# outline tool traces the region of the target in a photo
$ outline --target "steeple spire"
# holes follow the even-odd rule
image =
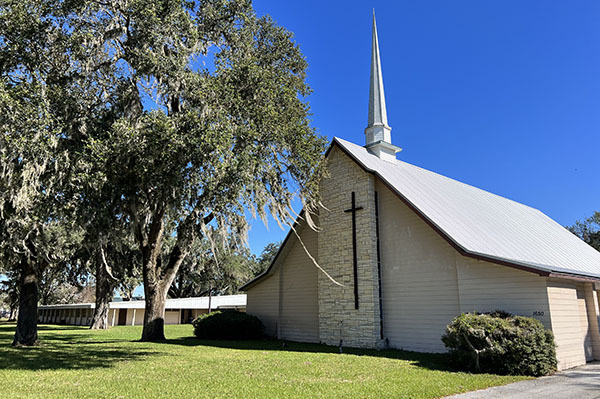
[[[375,14],[373,9],[372,43],[371,65],[370,76],[369,106],[368,121],[368,127],[372,127],[376,125],[382,125],[387,127],[387,116],[383,82],[379,47],[376,23]]]
[[[383,159],[390,161],[395,161],[397,152],[401,151],[401,149],[391,144],[391,129],[388,125],[382,74],[379,46],[374,9],[373,12],[372,45],[368,116],[368,125],[365,130],[366,142],[366,147],[374,154]]]

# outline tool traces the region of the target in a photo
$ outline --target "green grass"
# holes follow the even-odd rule
[[[0,326],[0,398],[144,398],[335,398],[433,398],[518,381],[524,377],[481,375],[449,371],[446,356],[399,351],[348,350],[341,356],[336,348],[320,345],[288,343],[284,349],[280,341],[228,342],[222,341],[201,341],[193,338],[191,325],[166,326],[167,341],[160,343],[138,343],[142,327],[116,327],[106,331],[91,331],[83,327],[40,325],[40,346],[32,348],[10,348],[15,324],[3,322]]]

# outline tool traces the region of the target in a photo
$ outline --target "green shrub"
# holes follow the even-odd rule
[[[556,371],[556,356],[554,338],[552,332],[548,330],[536,319],[527,317],[513,315],[503,311],[496,311],[487,314],[471,313],[463,314],[455,318],[447,327],[442,339],[453,359],[460,367],[479,372],[503,374],[540,376]]]
[[[204,339],[226,339],[245,340],[262,338],[263,332],[263,326],[260,320],[256,317],[234,310],[219,310],[210,313],[201,315],[192,322],[195,336]]]

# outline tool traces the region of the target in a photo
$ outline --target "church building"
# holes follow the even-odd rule
[[[502,310],[538,319],[555,334],[559,370],[600,359],[600,253],[538,210],[396,159],[396,155],[401,149],[393,144],[387,119],[376,25],[373,19],[372,53],[368,121],[364,147],[335,137],[326,153],[329,176],[321,182],[322,207],[316,219],[319,228],[315,232],[300,216],[267,271],[242,287],[247,293],[247,313],[255,315],[264,323],[267,333],[280,339],[367,348],[386,347],[425,352],[445,352],[441,337],[453,317],[465,312]]]

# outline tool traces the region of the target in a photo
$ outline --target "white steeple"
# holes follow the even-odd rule
[[[373,11],[372,49],[371,62],[369,99],[368,120],[368,125],[365,130],[366,142],[366,148],[375,155],[382,159],[392,162],[396,160],[396,153],[402,149],[391,144],[391,129],[388,125],[382,74],[377,30],[374,9]]]

